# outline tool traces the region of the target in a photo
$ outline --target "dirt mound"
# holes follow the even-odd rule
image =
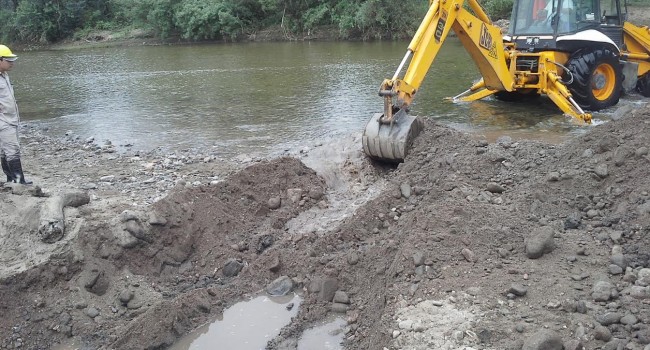
[[[260,291],[278,277],[289,276],[295,291],[304,296],[298,315],[267,347],[271,349],[294,349],[301,332],[332,313],[346,317],[345,349],[520,349],[541,342],[564,344],[564,348],[644,349],[650,341],[650,238],[650,190],[648,149],[650,108],[639,109],[559,146],[502,137],[494,143],[429,122],[406,161],[395,169],[375,168],[365,161],[341,160],[338,171],[346,171],[351,179],[365,177],[356,184],[344,186],[328,172],[328,182],[294,157],[256,163],[220,181],[189,183],[182,180],[163,198],[150,205],[127,205],[119,191],[92,192],[90,204],[65,209],[68,232],[56,243],[43,242],[29,230],[20,238],[33,246],[15,245],[0,257],[17,256],[21,249],[43,249],[39,259],[3,275],[0,291],[0,348],[45,349],[72,336],[87,348],[136,349],[161,349],[249,294]],[[34,213],[47,199],[3,191],[1,204],[7,212]],[[119,156],[109,161],[123,165],[122,178],[152,176]],[[371,180],[381,184],[382,192],[361,204],[355,200]],[[211,169],[189,162],[185,166],[195,179],[214,177]],[[143,180],[138,191],[148,198],[160,195],[155,181]],[[11,216],[0,223],[0,228],[18,229],[19,220]],[[348,205],[348,213],[330,210],[331,205]],[[175,168],[174,174],[158,174],[156,178],[179,177]],[[308,221],[328,220],[322,225],[310,225]],[[19,237],[19,231],[1,237]],[[150,164],[175,164],[165,161]]]

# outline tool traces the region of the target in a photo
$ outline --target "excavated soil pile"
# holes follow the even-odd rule
[[[161,349],[245,296],[270,286],[289,285],[304,297],[297,317],[267,346],[271,349],[295,349],[301,332],[332,313],[346,318],[345,349],[650,349],[650,160],[647,147],[650,137],[650,108],[644,107],[591,130],[560,146],[502,138],[493,144],[428,121],[407,161],[393,170],[375,169],[368,163],[353,171],[388,180],[385,190],[325,232],[290,233],[289,224],[303,213],[325,211],[329,204],[327,183],[296,159],[282,158],[253,165],[219,183],[192,187],[177,186],[167,197],[144,209],[111,208],[107,214],[73,208],[76,234],[45,263],[4,278],[0,290],[0,318],[1,348],[42,349],[72,336],[90,348],[121,349]],[[2,193],[3,200],[18,201],[18,194]]]

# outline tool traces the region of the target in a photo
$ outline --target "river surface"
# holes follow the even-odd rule
[[[23,120],[48,127],[54,137],[68,133],[84,139],[94,137],[99,144],[108,139],[115,145],[147,150],[159,147],[168,149],[207,148],[223,156],[246,153],[272,154],[274,150],[297,147],[314,140],[361,132],[372,113],[382,111],[382,101],[377,93],[381,81],[392,76],[404,55],[408,42],[329,42],[261,43],[93,48],[52,51],[17,52],[20,58],[11,74]],[[540,138],[555,142],[585,130],[563,115],[550,101],[544,98],[534,104],[508,103],[492,100],[458,104],[442,100],[467,89],[478,76],[476,68],[458,41],[452,38],[445,44],[427,76],[412,107],[412,114],[433,118],[456,128],[496,137],[505,134],[518,138]],[[596,114],[596,120],[607,119]]]

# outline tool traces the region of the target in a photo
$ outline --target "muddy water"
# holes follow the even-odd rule
[[[193,331],[168,349],[173,350],[199,350],[220,348],[221,349],[254,350],[264,349],[268,341],[272,339],[279,333],[281,328],[290,323],[291,319],[297,314],[301,301],[300,297],[294,295],[290,296],[278,297],[259,296],[248,301],[244,301],[236,304],[224,311],[223,315],[213,322]]]
[[[243,153],[266,154],[308,143],[316,139],[361,132],[371,114],[382,110],[382,102],[376,93],[382,79],[392,76],[406,50],[407,42],[337,43],[308,43],[259,43],[80,49],[61,51],[18,52],[20,57],[12,76],[23,119],[48,126],[55,135],[70,133],[85,139],[92,136],[99,142],[109,140],[117,145],[131,145],[136,149],[167,148],[204,148],[226,156]],[[562,138],[581,129],[562,116],[549,100],[534,104],[508,104],[492,100],[456,105],[442,100],[464,91],[478,76],[475,67],[458,41],[451,37],[441,51],[419,92],[412,110],[414,114],[436,119],[461,129],[491,133],[514,133],[526,136]]]

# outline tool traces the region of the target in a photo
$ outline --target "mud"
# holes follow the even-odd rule
[[[247,297],[265,289],[278,278],[304,299],[293,322],[268,344],[268,349],[296,349],[302,332],[337,314],[345,318],[345,349],[540,349],[535,343],[561,344],[548,349],[649,349],[650,339],[650,163],[650,107],[620,109],[613,120],[561,145],[501,138],[491,143],[476,135],[468,135],[429,121],[405,162],[395,168],[369,163],[352,144],[360,145],[359,138],[329,145],[314,145],[311,150],[273,159],[233,162],[196,150],[166,153],[120,150],[108,143],[97,144],[94,140],[51,139],[43,129],[27,128],[23,142],[26,173],[37,186],[5,186],[0,194],[0,348],[45,349],[73,339],[85,349],[162,349]],[[54,214],[63,229],[60,235],[43,235],[41,229]]]

